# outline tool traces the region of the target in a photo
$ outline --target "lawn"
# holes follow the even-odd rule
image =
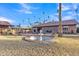
[[[67,55],[74,56],[78,56],[79,54],[79,39],[78,38],[72,39],[74,38],[65,38],[67,37],[63,38],[65,37],[60,38],[60,37],[55,38],[54,42],[49,43],[41,42],[26,41],[22,40],[22,37],[18,36],[3,36],[3,38],[1,36],[0,39],[0,55],[5,56],[69,56]],[[3,39],[6,38],[9,38],[7,39]]]

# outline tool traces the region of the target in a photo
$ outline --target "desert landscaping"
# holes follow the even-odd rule
[[[61,37],[63,38],[58,37],[57,36],[53,42],[47,42],[33,41],[26,41],[22,40],[22,37],[18,36],[0,36],[0,56],[70,56],[68,55],[72,56],[75,55],[75,56],[79,55],[79,39],[78,41],[79,38],[74,38],[74,40],[71,36],[71,38]]]

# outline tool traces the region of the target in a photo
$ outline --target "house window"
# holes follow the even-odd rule
[[[68,33],[68,28],[63,28],[63,33],[66,33],[64,34]]]
[[[50,30],[45,31],[48,33],[52,33],[52,31]]]
[[[33,31],[36,32],[36,30]]]
[[[67,31],[68,29],[69,28],[64,28],[62,29]]]

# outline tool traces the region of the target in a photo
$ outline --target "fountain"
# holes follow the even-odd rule
[[[42,34],[43,34],[41,29],[40,31],[40,41],[44,40],[43,39]]]
[[[43,34],[43,31],[41,29],[39,34],[26,34],[24,38],[22,39],[27,40],[33,40],[31,41],[37,40],[44,41],[48,41],[52,39],[52,38],[51,34]]]
[[[35,40],[38,39],[34,36],[30,36],[30,40]]]
[[[30,40],[38,40],[42,41],[43,40],[42,31],[43,30],[40,30],[40,34],[30,36]]]

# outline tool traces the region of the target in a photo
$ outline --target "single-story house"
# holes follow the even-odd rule
[[[32,33],[31,28],[21,27],[15,26],[11,24],[7,21],[0,21],[0,35],[4,35],[9,34],[17,35],[21,34]]]
[[[59,33],[59,22],[57,21],[53,21],[55,22],[49,22],[37,25],[33,26],[32,29],[32,33],[36,33],[34,34],[40,33],[40,30],[42,30],[42,33],[46,34],[49,33]],[[68,34],[71,33],[69,34],[73,33],[77,33],[77,26],[78,22],[75,20],[65,20],[63,21],[62,22],[62,33]]]
[[[10,27],[10,23],[6,21],[0,21],[0,34],[2,34]]]
[[[17,35],[24,34],[32,33],[31,28],[23,27],[11,27],[11,31],[12,33]]]

